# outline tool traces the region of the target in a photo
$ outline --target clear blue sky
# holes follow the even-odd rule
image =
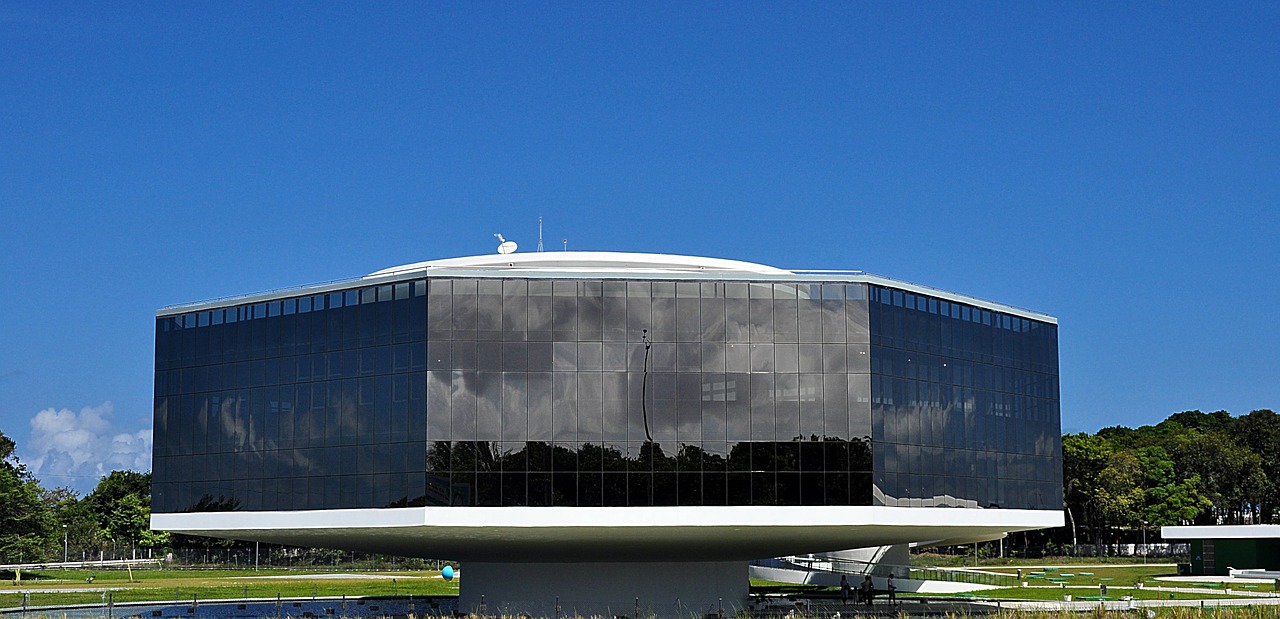
[[[90,488],[101,470],[149,464],[154,312],[163,305],[357,275],[413,261],[492,252],[498,231],[532,251],[541,214],[549,248],[659,252],[734,258],[785,267],[860,269],[1039,310],[1059,317],[1064,431],[1153,423],[1178,410],[1280,408],[1280,223],[1280,3],[619,3],[165,2],[130,4],[9,0],[0,7],[0,424],[47,484]]]

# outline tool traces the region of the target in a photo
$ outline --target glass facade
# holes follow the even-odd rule
[[[1056,325],[885,287],[869,287],[871,325],[873,450],[877,503],[902,506],[939,505],[949,506],[1062,509],[1062,478]]]
[[[449,278],[434,277],[158,317],[153,492],[156,512],[445,506],[816,505],[941,505],[1054,509],[1061,506],[1055,325],[861,283]]]

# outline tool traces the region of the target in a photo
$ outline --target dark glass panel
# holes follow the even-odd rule
[[[551,504],[555,506],[577,506],[577,471],[563,472],[557,471],[552,474]]]
[[[528,286],[526,280],[503,280],[502,285],[502,339],[509,341],[526,341],[528,337]]]
[[[527,505],[535,507],[548,506],[553,505],[552,475],[549,473],[530,473],[527,478],[528,490],[528,496]]]
[[[777,487],[776,494],[776,505],[796,506],[801,504],[801,491],[800,474],[791,472],[779,472],[776,478]]]
[[[731,472],[726,475],[727,493],[727,505],[752,505],[752,482],[751,473],[744,472],[740,473]]]
[[[777,505],[777,500],[776,473],[770,471],[766,472],[757,472],[751,473],[751,505]]]
[[[703,484],[702,489],[703,493],[702,504],[712,506],[725,505],[727,501],[727,478],[725,473],[721,472],[709,472],[702,475]]]
[[[527,474],[522,472],[520,473],[504,472],[502,475],[502,506],[523,506],[527,504]]]
[[[587,371],[599,371],[603,369],[603,345],[598,342],[578,342],[576,360],[578,370]]]
[[[578,475],[578,498],[577,505],[583,507],[596,507],[602,505],[602,473],[596,472],[580,472]]]
[[[619,443],[610,443],[602,448],[601,453],[602,470],[606,472],[612,472],[623,473],[628,471],[628,463],[625,457],[626,445]]]
[[[503,280],[480,279],[476,282],[477,290],[475,320],[476,340],[494,341],[502,339],[503,289]]]
[[[699,506],[703,504],[703,476],[701,472],[678,473],[677,477],[677,504],[684,506]]]
[[[502,475],[499,473],[475,473],[475,506],[501,506],[502,484]]]
[[[577,336],[579,341],[602,341],[604,324],[602,291],[599,282],[581,282],[583,296],[579,296],[577,300]]]
[[[798,442],[776,442],[773,453],[774,461],[773,466],[767,468],[777,471],[785,471],[792,472],[800,470],[800,454]],[[754,456],[761,454],[760,450],[753,450],[753,467],[757,470],[767,470],[762,466],[756,466]]]
[[[628,505],[628,475],[623,472],[607,472],[602,475],[602,505],[610,507],[624,507]]]
[[[711,283],[704,283],[700,285],[701,297],[699,307],[699,315],[701,336],[699,341],[706,342],[726,342],[725,307],[723,292],[723,284]]]
[[[770,344],[761,343],[751,344],[750,353],[750,370],[754,373],[765,373],[775,371],[775,363],[774,346]]]
[[[704,387],[709,395],[704,395],[703,401],[680,401],[680,441],[692,440],[715,443],[724,441],[728,436],[728,423],[726,415],[727,407],[722,395],[716,392],[722,390],[727,391],[725,384],[725,376],[716,374],[704,378]]]
[[[634,471],[628,473],[626,477],[628,488],[628,505],[633,506],[649,506],[653,505],[653,476],[651,472],[647,471],[640,472]]]
[[[673,506],[678,504],[678,474],[673,472],[657,472],[653,474],[653,500],[652,504],[656,506]]]
[[[774,375],[764,373],[750,375],[748,390],[750,403],[751,425],[751,436],[753,440],[772,441],[775,437],[775,421],[774,416],[775,390]]]

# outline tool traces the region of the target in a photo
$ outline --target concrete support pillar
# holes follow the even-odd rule
[[[748,567],[746,562],[681,562],[623,563],[581,562],[557,563],[488,563],[466,562],[461,566],[459,611],[479,615],[481,602],[487,616],[517,616],[523,613],[533,617],[634,617],[638,606],[641,616],[668,618],[714,615],[722,608],[726,617],[746,608],[748,601]],[[560,608],[555,607],[558,597]]]

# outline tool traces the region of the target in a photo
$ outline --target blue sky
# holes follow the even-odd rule
[[[548,248],[642,251],[725,257],[793,268],[860,269],[1043,311],[1060,318],[1063,430],[1149,424],[1183,409],[1247,411],[1280,407],[1280,256],[1276,207],[1280,199],[1280,5],[1273,3],[313,3],[161,2],[136,4],[8,1],[0,9],[0,427],[47,484],[88,488],[110,468],[149,466],[154,311],[163,305],[363,274],[396,264],[493,251],[495,231],[533,250],[542,215]]]

